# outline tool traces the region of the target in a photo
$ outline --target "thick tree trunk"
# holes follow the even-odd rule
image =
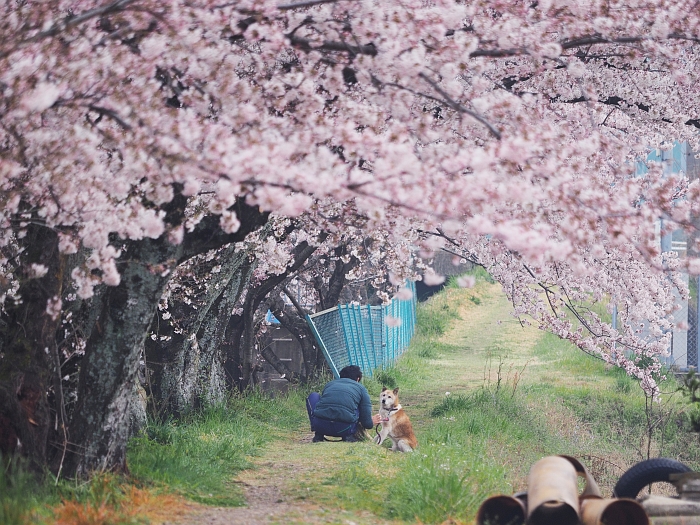
[[[255,299],[249,303],[246,301],[243,314],[243,336],[240,343],[241,351],[241,365],[242,379],[240,385],[241,392],[253,388],[256,383],[255,373],[257,372],[257,349],[254,343],[255,337],[255,313],[259,304],[264,297],[264,296]]]
[[[231,254],[229,266],[231,267],[227,281],[220,282],[223,290],[209,310],[208,314],[200,325],[197,336],[203,357],[200,366],[200,387],[199,400],[210,404],[222,401],[228,393],[225,365],[226,356],[222,345],[231,313],[234,306],[241,296],[252,275],[253,266],[247,262],[248,253]]]
[[[242,375],[242,360],[240,343],[243,331],[243,319],[241,315],[234,314],[229,317],[222,346],[224,353],[224,368],[229,385],[232,390],[236,389],[240,391],[241,387]]]
[[[173,246],[163,238],[155,240],[145,239],[129,243],[124,259],[121,281],[118,286],[107,289],[101,307],[100,317],[91,335],[81,367],[78,394],[78,403],[71,422],[69,436],[72,446],[65,457],[63,466],[66,476],[87,477],[94,471],[126,470],[125,459],[129,417],[139,359],[151,321],[170,275],[163,271],[163,265],[176,265],[195,255],[226,244],[240,241],[252,230],[262,225],[267,219],[267,215],[240,203],[237,210],[242,226],[235,234],[227,235],[222,233],[214,216],[201,221],[193,232],[187,234],[182,244]],[[183,199],[176,197],[168,212],[179,213],[184,209]]]
[[[128,438],[141,434],[147,426],[148,421],[147,408],[147,394],[139,379],[137,380],[134,385],[131,396],[129,419],[129,423]]]
[[[24,240],[25,250],[17,256],[22,268],[29,268],[31,264],[41,264],[49,270],[40,279],[30,275],[20,276],[19,302],[8,301],[1,318],[0,331],[2,343],[0,365],[0,452],[5,455],[19,452],[28,459],[34,471],[39,472],[45,467],[47,455],[47,437],[52,420],[46,393],[52,384],[52,374],[56,345],[55,334],[60,317],[53,318],[47,311],[47,301],[61,297],[64,258],[58,253],[58,239],[54,231],[41,226],[29,225]]]
[[[162,251],[154,242],[142,241],[127,251],[126,259],[130,261],[123,270],[120,284],[106,291],[98,322],[88,341],[86,354],[81,364],[77,405],[71,422],[69,435],[72,446],[64,459],[63,470],[67,476],[87,477],[94,471],[117,470],[126,471],[126,445],[129,435],[128,421],[139,362],[147,331],[168,278],[159,273],[149,271],[149,265],[157,265],[164,260]]]
[[[251,267],[247,262],[247,253],[234,251],[236,247],[232,246],[217,258],[222,262],[216,281],[211,283],[203,304],[198,304],[196,309],[190,306],[188,312],[181,312],[188,309],[187,305],[175,305],[180,319],[185,319],[186,332],[177,335],[166,325],[166,333],[172,339],[162,342],[156,341],[147,343],[147,360],[149,368],[153,370],[152,380],[157,386],[155,393],[159,413],[178,416],[204,403],[212,403],[222,400],[228,391],[224,363],[223,339],[232,309],[249,279]]]
[[[147,337],[145,343],[145,354],[146,368],[145,373],[146,391],[151,405],[149,409],[152,416],[159,420],[171,415],[177,417],[179,408],[183,404],[179,401],[186,389],[177,382],[177,374],[168,372],[172,370],[181,370],[184,366],[184,354],[181,350],[188,345],[188,332],[179,333],[174,330],[172,324],[159,322],[159,312],[157,312],[149,329],[155,334],[154,338]],[[191,308],[183,303],[176,306],[178,311]]]
[[[204,403],[214,403],[223,399],[228,391],[222,346],[222,342],[232,309],[249,279],[251,267],[247,262],[247,253],[239,251],[232,245],[217,257],[221,267],[214,280],[209,285],[203,301],[190,305],[182,303],[173,304],[168,312],[177,317],[182,333],[176,333],[169,323],[161,322],[155,330],[156,340],[146,340],[146,358],[157,414],[177,417]]]

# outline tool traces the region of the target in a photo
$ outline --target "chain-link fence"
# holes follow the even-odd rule
[[[412,299],[408,300],[393,299],[390,304],[382,306],[344,304],[306,317],[307,321],[335,377],[339,378],[339,370],[348,365],[358,365],[364,373],[371,376],[374,370],[383,368],[397,359],[408,346],[415,331],[416,308],[415,289],[414,283],[410,283],[409,287],[413,293]]]
[[[698,368],[698,344],[700,341],[698,335],[700,327],[698,324],[699,295],[698,290],[699,279],[696,275],[689,278],[689,287],[690,293],[688,301],[688,318],[687,322],[688,326],[687,341],[687,366]]]

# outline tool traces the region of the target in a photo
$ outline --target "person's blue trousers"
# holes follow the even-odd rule
[[[357,429],[357,422],[351,423],[338,421],[334,421],[318,418],[314,416],[314,410],[320,398],[320,394],[316,392],[312,392],[307,398],[306,402],[311,428],[317,436],[344,437],[354,435]],[[359,420],[359,408],[355,414]]]

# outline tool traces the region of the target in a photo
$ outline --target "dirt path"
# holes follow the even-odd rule
[[[332,501],[323,503],[324,498],[311,492],[311,487],[325,484],[342,482],[331,477],[336,465],[353,461],[348,456],[351,450],[346,443],[311,443],[312,434],[305,428],[283,442],[276,442],[267,448],[259,458],[254,459],[255,468],[242,471],[234,482],[243,486],[248,506],[240,508],[197,507],[193,513],[171,525],[244,525],[299,524],[392,525],[400,523],[382,519],[369,512],[347,511],[333,505]],[[427,389],[406,398],[406,404],[411,405],[412,417],[418,436],[422,426],[431,424],[427,412],[446,391],[457,393],[471,390],[487,382],[497,380],[498,358],[506,357],[512,371],[525,363],[531,347],[537,340],[539,333],[536,329],[522,327],[509,316],[510,306],[497,285],[479,287],[474,301],[469,301],[459,310],[461,320],[456,321],[452,330],[443,337],[442,341],[461,349],[433,361],[429,377],[424,378]],[[352,446],[372,446],[360,444]]]
[[[342,509],[321,505],[313,501],[313,496],[304,492],[320,478],[326,477],[336,463],[345,460],[348,443],[311,443],[311,432],[300,432],[283,443],[277,442],[268,448],[261,457],[254,459],[255,468],[240,472],[234,483],[240,484],[245,492],[247,507],[231,508],[197,507],[187,516],[175,522],[168,522],[164,525],[239,525],[304,524],[391,525],[395,522],[381,519],[370,513],[349,512]]]

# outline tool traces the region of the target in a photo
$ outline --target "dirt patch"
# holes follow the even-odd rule
[[[228,508],[199,506],[190,514],[175,521],[163,522],[163,525],[305,525],[339,524],[348,525],[390,525],[394,522],[384,520],[369,512],[348,511],[338,508],[326,507],[313,502],[313,495],[305,496],[305,485],[328,476],[335,462],[348,452],[348,443],[312,443],[313,433],[301,432],[292,437],[286,447],[274,446],[267,449],[262,456],[253,460],[255,467],[239,473],[234,482],[242,487],[247,503],[246,507]]]

